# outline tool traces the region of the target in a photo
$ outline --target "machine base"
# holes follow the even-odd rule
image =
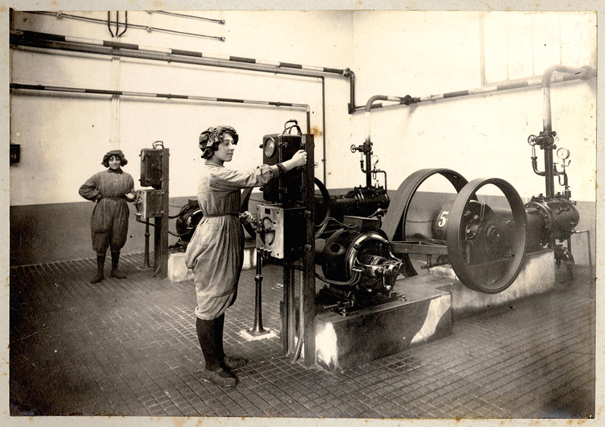
[[[344,317],[329,310],[322,311],[319,307],[315,325],[316,349],[316,363],[323,368],[332,371],[346,369],[452,334],[452,319],[465,317],[499,307],[510,306],[519,299],[550,292],[556,287],[554,255],[552,249],[528,254],[518,277],[509,288],[498,294],[486,294],[468,289],[457,279],[451,268],[439,267],[431,269],[431,273],[397,280],[394,291],[407,297],[407,301],[397,301],[363,309]]]
[[[549,249],[542,251],[526,254],[524,264],[518,276],[509,288],[500,293],[494,294],[488,294],[475,291],[464,286],[457,278],[451,267],[447,266],[434,267],[430,270],[431,276],[450,279],[451,284],[439,288],[451,293],[452,315],[454,319],[467,317],[471,315],[483,312],[496,307],[509,306],[515,301],[530,296],[546,293],[552,290],[556,286],[554,250]]]
[[[404,350],[413,346],[449,335],[452,331],[450,294],[436,288],[451,285],[451,280],[424,275],[398,280],[395,285],[395,291],[400,295],[404,295],[408,300],[400,300],[358,310],[346,316],[342,316],[330,310],[323,310],[319,307],[315,321],[316,363],[327,370],[340,370],[350,368]]]

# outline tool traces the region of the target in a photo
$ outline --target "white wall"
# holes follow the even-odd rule
[[[380,159],[379,167],[388,171],[389,188],[395,189],[409,174],[419,169],[443,167],[456,170],[469,180],[481,177],[498,177],[508,180],[524,198],[545,192],[544,179],[533,174],[527,137],[543,130],[542,112],[543,96],[539,87],[421,103],[414,106],[372,111],[371,134],[375,153]],[[356,12],[353,19],[354,53],[353,67],[357,77],[358,104],[364,104],[372,95],[421,96],[477,88],[481,86],[480,63],[479,12]],[[571,149],[571,166],[568,170],[574,200],[595,201],[596,129],[596,80],[587,81],[552,84],[552,124],[560,139],[556,146]],[[594,30],[594,15],[588,14],[566,37],[584,44],[589,42],[587,35]],[[358,164],[359,157],[340,163],[339,169],[333,171],[336,186],[345,186],[349,182],[345,172]],[[358,142],[363,141],[366,131],[364,119],[362,114],[355,117],[353,132]],[[342,147],[329,146],[328,158],[333,158],[343,151]],[[542,152],[538,150],[540,171],[544,169]],[[574,66],[589,64],[564,64]]]
[[[356,103],[363,106],[372,95],[420,96],[480,87],[479,12],[204,12],[199,15],[227,20],[225,26],[131,10],[128,22],[157,27],[176,27],[180,30],[227,37],[225,42],[130,29],[119,41],[147,46],[168,47],[219,54],[339,68],[351,67],[356,72]],[[22,145],[22,163],[11,167],[11,205],[37,204],[78,201],[77,187],[94,172],[101,169],[100,160],[107,150],[120,147],[131,161],[126,170],[138,179],[138,153],[158,139],[171,149],[171,195],[178,196],[194,195],[199,157],[197,135],[209,125],[230,124],[239,130],[242,139],[231,167],[244,167],[261,161],[259,146],[264,134],[281,132],[285,120],[296,119],[305,124],[305,111],[270,107],[246,107],[239,105],[124,97],[112,103],[110,97],[21,91],[11,95],[11,142]],[[43,51],[34,53],[12,50],[12,82],[290,102],[311,105],[311,124],[316,128],[316,160],[322,159],[322,134],[326,132],[328,188],[351,187],[366,182],[359,168],[359,155],[349,153],[349,146],[364,141],[367,126],[363,113],[348,116],[349,86],[346,78],[326,77],[326,129],[322,129],[321,82],[316,79],[122,58],[116,66],[108,57]],[[543,179],[532,174],[527,136],[542,131],[542,93],[539,87],[423,103],[414,106],[374,111],[371,118],[375,154],[380,158],[379,168],[389,171],[389,188],[394,189],[414,170],[429,167],[454,168],[468,179],[497,176],[509,180],[525,198],[544,191]],[[575,200],[594,200],[594,183],[596,127],[595,81],[552,84],[552,121],[560,139],[558,145],[571,149],[570,183]],[[17,12],[14,26],[20,29],[105,40],[110,38],[105,25]],[[588,43],[586,33],[594,22],[589,15],[575,27],[581,45]],[[106,12],[80,12],[82,16],[105,19]],[[315,173],[321,177],[324,171],[319,167]]]
[[[200,132],[212,125],[229,124],[240,132],[240,141],[232,164],[234,168],[251,167],[263,161],[259,146],[263,135],[282,132],[285,121],[296,118],[303,129],[307,126],[305,110],[247,105],[124,97],[116,101],[107,96],[86,96],[45,92],[18,91],[11,95],[11,142],[22,145],[22,163],[11,166],[11,206],[81,201],[76,190],[90,175],[102,169],[100,163],[104,153],[113,148],[121,148],[131,163],[124,169],[139,179],[139,150],[161,139],[170,150],[170,196],[190,196],[196,194],[198,166],[201,160],[197,142]],[[113,64],[109,57],[44,51],[36,52],[13,50],[11,82],[16,83],[175,94],[308,104],[311,109],[311,122],[316,134],[316,157],[321,167],[322,149],[322,96],[320,79],[243,71],[123,58]],[[200,15],[225,19],[226,25],[211,24],[143,12],[129,12],[129,22],[156,27],[171,27],[183,31],[225,36],[225,42],[130,29],[120,38],[120,42],[159,47],[167,47],[201,52],[345,69],[352,56],[351,32],[352,28],[351,12],[207,12]],[[19,12],[16,16],[14,28],[102,40],[110,40],[107,26]],[[328,129],[334,140],[348,125],[347,105],[350,87],[344,77],[326,77],[326,110],[329,116]],[[78,15],[105,20],[106,12],[85,12]],[[324,171],[319,167],[316,172],[320,177]]]
[[[419,96],[477,88],[481,85],[479,15],[475,12],[373,12],[351,11],[323,12],[198,12],[203,16],[226,19],[226,26],[132,11],[128,22],[227,37],[225,42],[153,32],[130,28],[119,41],[143,45],[343,69],[349,67],[356,73],[356,105],[364,105],[372,95]],[[82,201],[77,192],[80,185],[101,167],[103,153],[120,147],[131,162],[125,169],[139,182],[139,151],[160,139],[170,150],[170,196],[186,197],[195,195],[201,155],[197,147],[198,134],[210,125],[232,124],[242,136],[231,167],[244,168],[263,161],[259,145],[264,134],[281,132],[286,121],[294,118],[306,127],[304,110],[162,99],[65,94],[47,92],[13,91],[11,95],[10,142],[22,145],[22,162],[11,166],[11,207],[36,207],[30,212],[45,212],[40,206]],[[350,87],[347,78],[325,77],[326,127],[322,125],[322,80],[125,58],[113,61],[108,57],[43,50],[29,51],[11,49],[11,82],[16,83],[218,97],[309,104],[316,145],[317,176],[322,177],[323,135],[327,146],[327,188],[347,188],[366,184],[359,167],[359,154],[350,153],[349,146],[364,142],[367,124],[363,113],[347,114]],[[542,93],[539,87],[416,104],[371,112],[371,135],[380,168],[388,172],[389,189],[395,190],[406,177],[420,168],[451,168],[470,180],[479,177],[498,177],[508,180],[525,199],[544,192],[544,180],[532,172],[527,137],[542,130]],[[552,84],[552,122],[561,140],[556,144],[571,149],[570,182],[574,200],[589,202],[595,201],[596,80]],[[15,13],[14,28],[109,41],[107,26],[19,12]],[[587,45],[595,42],[585,35],[594,32],[594,14],[579,17],[571,29],[567,28],[565,51],[573,51],[574,40],[584,53]],[[449,191],[449,184],[435,182],[422,190]],[[106,12],[68,12],[98,19],[106,19]],[[88,231],[82,229],[66,239],[86,239]],[[590,229],[594,211],[581,215]]]

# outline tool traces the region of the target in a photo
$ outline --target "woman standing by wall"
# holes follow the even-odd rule
[[[107,249],[111,249],[112,262],[111,277],[123,279],[127,276],[118,270],[120,251],[127,239],[129,209],[126,202],[134,200],[134,181],[131,175],[122,171],[121,167],[125,166],[128,162],[121,150],[113,150],[105,154],[102,163],[108,169],[92,176],[79,188],[79,194],[86,199],[96,202],[92,215],[91,222],[92,245],[97,254],[97,273],[91,280],[92,285],[104,279],[104,266]]]

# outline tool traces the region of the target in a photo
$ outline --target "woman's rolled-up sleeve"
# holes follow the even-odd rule
[[[211,187],[218,190],[228,190],[257,187],[266,184],[273,178],[279,174],[276,166],[271,166],[262,164],[253,169],[242,171],[234,170],[226,168],[218,168],[211,173]]]

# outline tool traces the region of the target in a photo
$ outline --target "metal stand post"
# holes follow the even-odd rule
[[[145,238],[144,259],[144,261],[143,266],[139,267],[142,271],[143,270],[151,268],[150,266],[150,262],[149,258],[150,254],[149,247],[149,241],[150,235],[149,228],[149,224],[150,223],[146,222],[145,231],[145,235],[144,233]]]
[[[255,314],[254,325],[252,329],[248,331],[252,336],[257,336],[267,334],[271,332],[263,328],[262,321],[262,305],[261,307],[262,299],[262,274],[262,254],[261,249],[257,248],[256,251],[256,271],[255,280],[256,284],[255,301]]]
[[[302,288],[301,296],[302,300],[301,332],[299,338],[304,344],[304,360],[305,366],[310,367],[315,365],[315,354],[316,350],[315,339],[315,317],[316,313],[315,302],[315,227],[313,214],[315,210],[314,181],[314,141],[312,135],[305,135],[303,138],[307,155],[307,166],[304,173],[305,186],[304,197],[307,210],[306,221],[306,242],[303,260],[303,279],[300,285]]]
[[[162,216],[155,218],[155,234],[154,257],[154,277],[166,278],[168,274],[168,260],[169,254],[168,247],[169,241],[168,237],[169,215],[169,149],[162,148],[161,163],[162,181],[161,179],[162,202]]]

